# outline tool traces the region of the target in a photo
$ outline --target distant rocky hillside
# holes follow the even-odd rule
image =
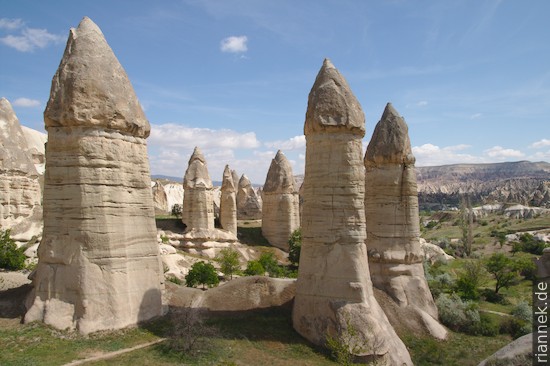
[[[444,206],[459,206],[460,194],[468,192],[474,205],[499,202],[504,203],[516,203],[524,205],[550,208],[550,163],[542,162],[535,162],[522,161],[513,162],[486,164],[463,164],[429,167],[417,167],[417,175],[419,198],[421,209],[430,208],[440,208]]]

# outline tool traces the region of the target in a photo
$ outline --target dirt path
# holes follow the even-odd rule
[[[480,309],[478,310],[481,312],[482,312],[494,314],[506,317],[512,317],[512,315],[500,312],[490,310]]]
[[[161,342],[165,340],[165,337],[157,340],[143,344],[128,348],[99,355],[73,361],[62,366],[73,366],[80,365],[84,364],[88,362],[103,360],[111,358],[140,349],[145,348],[150,346]]]

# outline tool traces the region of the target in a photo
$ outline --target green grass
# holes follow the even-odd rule
[[[476,365],[496,351],[511,341],[511,337],[500,335],[496,337],[470,336],[458,333],[450,332],[447,341],[438,341],[432,338],[409,335],[404,336],[403,339],[410,351],[414,365],[419,366],[428,365],[465,366]]]
[[[0,328],[0,342],[4,351],[0,353],[0,365],[7,366],[41,365],[41,366],[60,365],[94,354],[114,351],[158,339],[158,337],[150,331],[143,328],[135,328],[112,332],[100,332],[87,337],[71,332],[59,331],[39,323],[34,323],[22,325],[9,323],[3,319]]]
[[[294,331],[291,324],[291,313],[289,309],[275,310],[249,313],[244,316],[209,319],[208,324],[217,328],[216,334],[204,341],[194,353],[182,354],[171,350],[165,342],[105,360],[87,363],[87,365],[115,365],[128,366],[151,365],[167,366],[180,365],[261,365],[289,366],[294,365],[336,365],[325,351],[310,344]],[[73,333],[61,332],[37,323],[27,325],[15,324],[5,327],[0,322],[0,341],[4,350],[10,351],[0,353],[0,364],[9,366],[32,365],[61,365],[76,359],[130,347],[164,337],[170,332],[170,322],[165,318],[150,323],[145,327],[112,332],[103,332],[86,337],[80,336]],[[437,341],[431,338],[406,335],[402,338],[407,346],[416,365],[475,365],[511,340],[508,336],[486,337],[477,337],[451,332],[447,341]]]

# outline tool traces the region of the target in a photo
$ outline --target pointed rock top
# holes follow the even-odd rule
[[[330,61],[329,59],[325,59],[312,88],[309,94],[304,129],[305,135],[322,132],[337,133],[349,132],[362,137],[365,132],[365,119],[364,114],[360,105],[343,76],[338,71]]]
[[[204,164],[206,164],[206,160],[202,152],[198,146],[196,146],[189,160],[188,164],[190,165],[194,160],[198,160]]]
[[[221,189],[222,191],[231,193],[232,192],[236,192],[236,189],[235,184],[233,180],[233,176],[232,172],[229,167],[229,165],[226,165],[223,174],[222,185]]]
[[[200,188],[209,189],[213,188],[212,182],[209,175],[207,166],[206,161],[202,153],[198,147],[195,147],[194,151],[189,160],[188,167],[185,174],[183,182],[184,189],[189,189]]]
[[[408,131],[408,127],[404,120],[393,107],[391,103],[388,103],[379,122],[376,126],[366,151],[365,160],[365,164],[393,163],[410,165],[415,163],[415,159],[412,152]]]
[[[284,154],[279,150],[272,161],[268,171],[265,183],[263,187],[263,192],[268,193],[298,193],[290,163]]]
[[[248,177],[244,174],[243,174],[240,179],[238,184],[239,188],[242,188],[246,187],[251,186],[251,183]]]
[[[22,128],[10,102],[5,98],[0,98],[0,146],[3,146],[0,150],[0,171],[16,171],[31,176],[38,176],[27,142]]]
[[[106,41],[103,34],[97,25],[90,19],[85,17],[76,29],[71,28],[64,54],[53,80],[49,100],[44,113],[46,127],[75,126],[95,127],[115,130],[138,137],[148,137],[150,130],[150,126],[144,114],[126,73]]]

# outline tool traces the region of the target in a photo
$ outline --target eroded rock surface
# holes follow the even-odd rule
[[[33,280],[34,291],[29,298],[25,322],[39,320],[60,329],[75,328],[84,334],[100,330],[121,328],[161,315],[162,269],[157,242],[146,141],[150,127],[125,72],[105,40],[101,30],[88,18],[84,18],[76,29],[71,29],[63,58],[53,79],[50,97],[44,115],[48,137],[44,194],[44,233],[38,252],[39,260]]]
[[[237,199],[237,216],[239,220],[258,220],[262,218],[262,203],[261,199],[257,194],[252,185],[248,177],[243,174],[238,182]]]
[[[369,256],[370,274],[374,286],[384,291],[401,307],[411,306],[431,316],[434,320],[438,320],[438,312],[424,275],[423,265],[424,255],[420,245],[420,236],[417,187],[414,166],[415,159],[412,152],[406,123],[389,102],[382,116],[376,127],[367,149],[364,161],[366,170],[365,193],[365,202],[367,237],[366,242]],[[437,332],[438,336],[447,332],[443,331]]]
[[[291,166],[288,160],[283,153],[279,150],[272,161],[263,187],[262,224],[262,234],[269,242],[272,245],[285,250],[289,250],[288,240],[293,231],[300,227],[299,199],[298,192],[294,179]]]
[[[186,230],[199,229],[214,229],[213,185],[209,175],[205,158],[199,148],[195,147],[194,151],[190,159],[183,181],[184,195],[182,211],[182,222],[187,226]]]
[[[220,202],[220,223],[223,229],[230,231],[235,235],[237,235],[237,224],[236,187],[234,182],[232,173],[228,165],[226,165],[223,174]]]
[[[0,101],[0,227],[4,229],[11,229],[12,236],[17,242],[25,243],[35,236],[39,236],[42,230],[41,215],[42,211],[41,204],[41,189],[39,181],[39,174],[36,169],[33,159],[33,153],[28,145],[21,125],[11,105],[7,99],[3,98]]]
[[[298,332],[313,343],[323,346],[327,336],[344,336],[355,333],[350,345],[357,345],[360,350],[355,352],[356,356],[364,358],[374,358],[386,365],[413,365],[405,346],[396,334],[374,296],[365,244],[366,236],[364,202],[364,168],[362,160],[362,139],[365,133],[365,119],[362,109],[345,80],[328,59],[324,61],[309,95],[304,130],[306,138],[306,162],[303,195],[302,247],[293,313],[293,325]]]

